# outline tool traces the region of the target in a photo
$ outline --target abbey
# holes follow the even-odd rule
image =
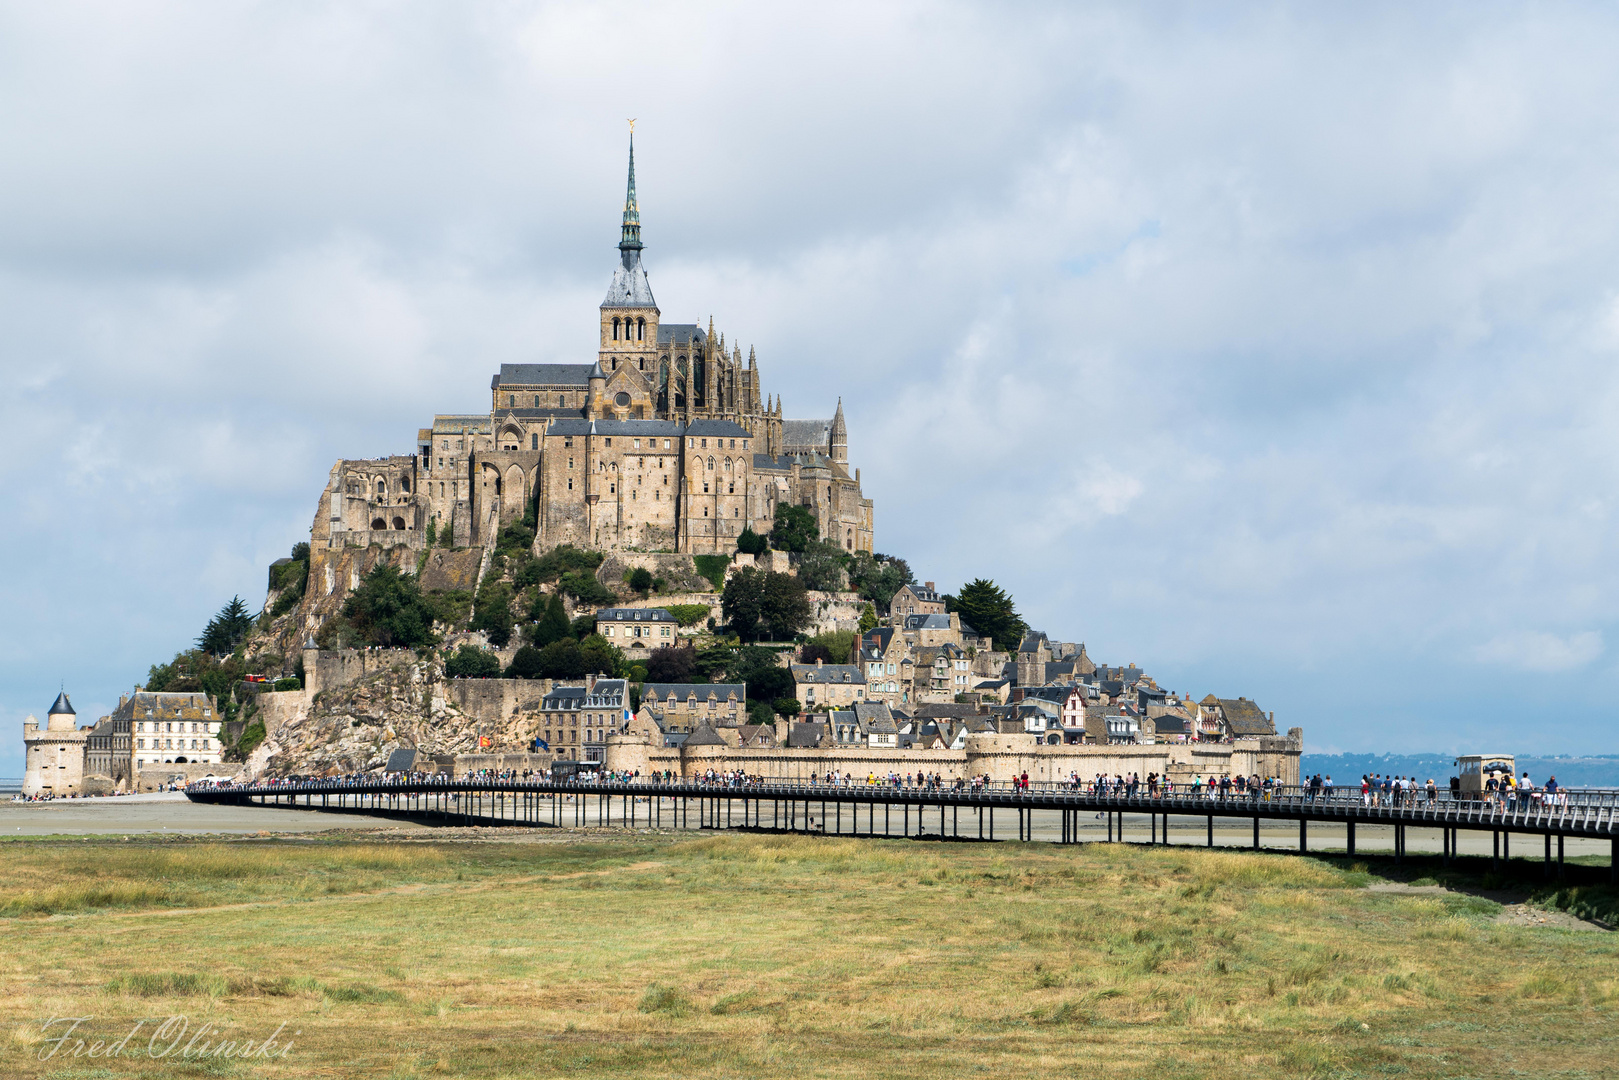
[[[745,526],[768,532],[778,503],[801,505],[812,511],[823,537],[850,551],[873,549],[873,504],[862,495],[858,468],[851,470],[841,399],[832,419],[785,420],[780,399],[764,395],[757,361],[708,325],[663,322],[644,269],[632,140],[618,259],[599,313],[599,343],[593,363],[505,365],[493,376],[488,414],[438,416],[418,433],[414,452],[381,459],[339,461],[332,471],[311,531],[315,547],[426,546],[429,525],[440,539],[449,531],[457,547],[488,546],[501,527],[536,507],[536,549],[567,543],[606,551],[627,549],[729,553]]]

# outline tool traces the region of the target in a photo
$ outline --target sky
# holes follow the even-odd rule
[[[921,4],[121,3],[0,5],[0,421],[14,450],[1,457],[0,776],[22,774],[21,722],[67,688],[86,723],[190,641],[233,594],[262,606],[268,565],[306,535],[335,460],[407,452],[433,413],[486,409],[488,380],[502,362],[590,362],[622,212],[627,119],[634,117],[645,262],[665,320],[715,325],[748,350],[790,417],[829,416],[841,395],[866,495],[875,500],[877,545],[949,591],[980,575],[1007,587],[1030,623],[1108,663],[1139,663],[1169,690],[1253,698],[1313,751],[1611,753],[1619,735],[1619,500],[1619,12],[1593,4]]]

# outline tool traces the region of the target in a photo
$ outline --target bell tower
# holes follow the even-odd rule
[[[635,180],[632,119],[631,124],[627,189],[621,228],[619,265],[615,268],[609,291],[600,308],[600,341],[598,358],[602,371],[609,377],[623,366],[642,372],[650,387],[656,369],[658,320],[659,314],[646,273],[641,263],[642,242]]]

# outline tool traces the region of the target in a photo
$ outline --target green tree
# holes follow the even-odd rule
[[[858,628],[859,635],[863,636],[878,626],[878,617],[873,604],[869,602],[863,606]]]
[[[647,680],[658,683],[683,683],[690,679],[696,668],[696,649],[688,643],[680,646],[664,646],[652,651],[646,661]]]
[[[601,635],[591,634],[583,639],[579,645],[580,653],[585,665],[585,673],[593,673],[617,678],[622,677],[627,667],[623,653]]]
[[[788,640],[802,632],[812,620],[813,610],[802,581],[790,574],[771,572],[765,575],[760,606],[760,618],[768,626],[774,640]]]
[[[801,649],[802,663],[814,663],[817,656],[827,663],[844,664],[849,663],[856,636],[854,631],[831,630],[814,636]]]
[[[895,593],[905,586],[916,581],[906,560],[888,555],[856,552],[849,562],[848,571],[850,587],[858,591],[862,597],[874,603],[879,610],[887,610]]]
[[[779,654],[770,649],[757,646],[745,646],[739,652],[735,669],[732,678],[746,684],[748,699],[768,702],[779,698],[795,696],[796,688],[790,669],[778,663]]]
[[[391,565],[380,563],[365,576],[358,588],[347,599],[342,609],[343,618],[365,643],[382,646],[414,647],[433,643],[432,625],[435,607],[422,593],[415,578],[406,576]]]
[[[771,704],[765,701],[757,700],[749,700],[747,708],[748,722],[755,724],[771,725],[775,718]]]
[[[437,545],[437,522],[436,518],[430,518],[427,523],[425,537],[425,544],[427,548],[431,548]]]
[[[502,672],[499,658],[494,653],[469,644],[463,644],[445,661],[445,674],[449,677],[476,678],[498,678]]]
[[[473,615],[468,629],[484,631],[490,643],[498,648],[505,646],[510,640],[515,621],[512,612],[512,590],[505,582],[488,581],[478,590]]]
[[[774,712],[785,717],[792,717],[800,714],[802,707],[801,703],[795,698],[788,697],[775,700],[772,704]]]
[[[807,507],[778,503],[775,509],[773,527],[770,534],[770,546],[779,551],[802,552],[819,537],[819,529],[812,513]]]
[[[537,595],[530,616],[535,620],[528,636],[531,643],[538,649],[554,642],[572,636],[572,631],[562,599],[557,593]]]
[[[581,678],[586,672],[585,659],[581,653],[579,643],[571,638],[565,638],[550,644],[540,649],[539,667],[540,677],[556,679]]]
[[[767,538],[755,532],[750,526],[745,526],[737,540],[737,550],[743,554],[760,555],[769,550],[769,542]]]
[[[759,632],[762,612],[765,572],[753,567],[742,567],[727,580],[721,598],[721,610],[731,629],[745,641],[755,640]]]
[[[207,624],[197,643],[198,648],[215,657],[228,656],[251,632],[254,620],[245,603],[239,596],[235,596]]]
[[[605,559],[604,553],[591,551],[564,544],[553,548],[539,558],[539,580],[543,582],[555,581],[568,572],[586,571],[593,574]]]
[[[616,599],[613,593],[597,579],[593,571],[581,570],[572,570],[561,575],[558,586],[559,590],[573,597],[579,602],[596,607],[610,604]]]
[[[637,567],[630,574],[628,583],[633,590],[644,596],[653,588],[653,577],[649,570],[643,567]]]
[[[799,579],[807,589],[829,592],[841,590],[844,586],[845,576],[844,565],[846,557],[836,544],[820,540],[807,544],[799,560],[797,570]]]
[[[545,668],[542,650],[532,645],[525,645],[518,649],[505,673],[507,678],[526,679],[542,678]]]
[[[956,597],[947,597],[947,609],[959,613],[963,622],[973,627],[979,634],[993,638],[996,650],[1014,652],[1028,626],[1017,612],[1010,596],[990,580],[980,578],[966,584]]]

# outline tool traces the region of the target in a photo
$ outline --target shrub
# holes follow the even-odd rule
[[[537,595],[530,612],[530,618],[534,621],[528,632],[528,640],[536,647],[543,647],[573,634],[561,597],[555,593]]]
[[[416,580],[406,576],[390,565],[379,563],[364,578],[359,588],[345,602],[341,615],[364,641],[372,645],[410,647],[431,644],[434,639],[431,629],[435,614],[435,605],[423,595]]]
[[[680,626],[685,627],[693,626],[708,617],[711,608],[704,604],[678,604],[674,605],[665,605],[664,609],[672,615]]]
[[[573,571],[587,571],[593,573],[601,564],[605,557],[602,553],[585,550],[569,545],[560,545],[543,554],[537,561],[539,565],[538,573],[540,582],[549,582],[558,580],[563,574]]]
[[[542,650],[532,645],[526,645],[518,649],[505,673],[506,678],[532,679],[544,677],[545,666]]]
[[[760,555],[769,550],[769,543],[767,538],[755,532],[750,526],[746,526],[737,539],[737,550],[743,554]]]
[[[531,549],[535,536],[535,529],[521,521],[513,521],[500,530],[497,536],[496,547],[497,551],[506,552],[510,554],[527,553]]]
[[[687,681],[692,675],[696,667],[696,650],[691,644],[680,646],[664,646],[651,652],[646,661],[646,679],[658,683],[678,683]]]
[[[716,590],[723,588],[725,582],[726,572],[731,560],[729,555],[709,555],[693,555],[693,561],[698,574],[708,579]]]
[[[276,679],[272,686],[273,690],[278,692],[285,691],[294,691],[302,689],[302,684],[300,679],[295,677],[286,677]]]
[[[802,552],[819,537],[819,528],[809,508],[778,502],[775,511],[773,527],[770,536],[770,546],[779,551]]]
[[[644,596],[653,588],[653,576],[647,569],[638,567],[631,572],[628,579],[628,583],[632,589],[640,593]]]
[[[475,678],[495,678],[501,674],[500,659],[493,653],[469,644],[464,644],[446,661],[445,668],[446,675],[450,677]]]
[[[512,594],[510,587],[501,582],[489,582],[480,588],[469,629],[485,631],[490,643],[498,647],[503,647],[509,642],[514,624],[511,608]]]
[[[816,541],[806,546],[797,569],[800,580],[807,589],[830,592],[842,590],[845,582],[844,566],[846,557],[836,544],[823,541]]]
[[[599,607],[611,603],[616,599],[613,593],[598,581],[593,572],[584,570],[575,570],[563,574],[558,585],[559,590],[574,598],[581,603]]]
[[[797,699],[788,697],[776,699],[771,706],[775,713],[788,717],[796,716],[802,711],[802,705]]]

